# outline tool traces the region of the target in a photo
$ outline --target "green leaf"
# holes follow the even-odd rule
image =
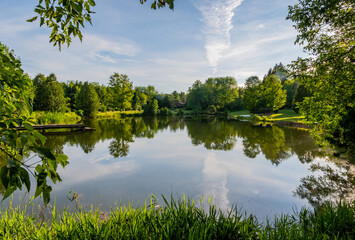
[[[0,122],[0,126],[1,130],[6,129],[7,129],[7,125],[3,122]]]
[[[92,6],[96,6],[95,1],[93,0],[88,0],[89,4]]]
[[[33,131],[33,128],[31,124],[27,123],[23,123],[24,126],[27,130],[32,131]]]
[[[60,165],[64,168],[68,163],[68,157],[66,155],[62,154],[61,154],[56,157],[56,158]]]
[[[28,193],[30,190],[30,180],[28,171],[23,168],[21,168],[20,171],[20,177],[22,182],[25,183],[26,189],[27,187]]]
[[[38,16],[36,16],[30,19],[26,20],[28,22],[32,22],[36,20],[37,20]]]
[[[49,148],[43,147],[40,147],[36,148],[38,153],[39,153],[43,156],[53,160],[55,160],[55,157],[51,151],[51,149]]]
[[[12,186],[8,188],[7,188],[2,200],[2,201],[8,197],[17,189],[16,186]]]
[[[0,175],[1,181],[5,188],[9,187],[8,186],[9,180],[8,175],[9,169],[6,165],[2,167],[0,171]]]

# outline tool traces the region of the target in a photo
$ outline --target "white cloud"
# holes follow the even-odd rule
[[[230,32],[233,27],[232,19],[234,15],[234,11],[242,2],[242,0],[209,0],[205,1],[196,3],[196,7],[201,13],[203,18],[202,20],[205,25],[204,26],[203,33],[205,34],[206,40],[205,46],[207,58],[209,64],[214,70],[216,73],[220,59],[223,57],[224,51],[229,49],[230,45]]]
[[[202,171],[204,176],[203,181],[203,196],[213,197],[215,204],[219,206],[223,210],[228,210],[229,206],[228,194],[229,190],[227,187],[227,170],[224,166],[222,161],[215,156],[217,155],[213,152],[210,152],[204,162],[204,166]]]

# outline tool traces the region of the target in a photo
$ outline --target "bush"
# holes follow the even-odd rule
[[[161,116],[167,116],[171,115],[171,114],[168,108],[166,107],[164,107],[160,109],[159,114]]]

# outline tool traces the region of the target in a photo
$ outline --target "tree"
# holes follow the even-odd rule
[[[262,87],[262,91],[261,89],[262,94],[261,96],[264,107],[273,111],[277,110],[284,106],[284,105],[286,101],[286,90],[283,90],[281,82],[279,78],[278,78],[274,75],[270,75],[265,79],[261,85]]]
[[[46,78],[43,74],[39,74],[34,78],[33,82],[35,89],[34,106],[34,110],[46,111],[57,112],[64,112],[66,109],[66,100],[64,95],[64,91],[62,85],[58,82],[54,72],[47,77]]]
[[[218,77],[216,78],[208,78],[203,84],[201,81],[197,80],[189,90],[187,100],[187,107],[193,109],[197,109],[206,110],[210,105],[214,105],[217,108],[224,109],[232,103],[238,96],[238,91],[237,84],[235,79],[231,77]]]
[[[92,24],[91,19],[91,15],[95,13],[91,9],[96,5],[94,0],[67,0],[63,1],[49,0],[38,0],[39,4],[35,7],[34,12],[38,15],[26,21],[31,22],[39,20],[41,26],[45,25],[53,30],[50,35],[50,41],[54,46],[58,45],[60,51],[62,45],[65,44],[69,47],[73,37],[79,37],[81,42],[83,37],[80,28],[84,28],[84,24],[88,22],[88,23]],[[154,0],[150,7],[153,9],[162,8],[168,5],[170,9],[174,9],[174,0]],[[148,0],[139,0],[141,4],[145,3]]]
[[[0,137],[0,155],[7,164],[1,168],[0,173],[1,181],[6,190],[3,198],[7,198],[17,189],[22,189],[23,184],[29,192],[31,185],[29,174],[32,174],[36,181],[36,186],[35,197],[42,194],[45,205],[49,202],[50,198],[51,187],[47,184],[47,178],[51,179],[52,183],[62,180],[57,172],[58,163],[63,167],[68,163],[66,155],[54,155],[50,149],[43,147],[46,138],[32,129],[33,120],[30,116],[32,109],[29,102],[29,95],[26,89],[31,87],[31,81],[21,68],[21,61],[15,57],[13,51],[11,51],[4,45],[0,42]],[[29,151],[37,154],[40,159],[39,163],[24,159],[28,156]],[[16,128],[23,125],[26,129],[25,131],[17,131]]]
[[[145,105],[144,109],[144,113],[142,114],[146,115],[150,115],[148,116],[154,115],[152,116],[157,115],[159,107],[158,102],[155,98],[154,100],[150,102],[146,105]]]
[[[75,102],[76,109],[81,110],[83,111],[83,115],[87,117],[94,117],[97,112],[100,106],[100,103],[99,98],[94,86],[93,85],[88,83],[89,82],[85,82],[79,91],[76,96],[76,104]]]
[[[295,112],[299,113],[299,107],[300,105],[306,97],[310,97],[312,96],[304,85],[298,85],[292,102],[292,105]]]
[[[63,83],[64,95],[68,103],[69,108],[72,110],[76,109],[75,108],[75,97],[82,85],[82,82],[78,81],[70,81],[66,83]]]
[[[299,105],[301,114],[305,115],[305,121],[312,123],[317,122],[313,132],[320,142],[338,146],[342,146],[350,149],[355,147],[355,125],[353,116],[355,115],[355,43],[354,39],[355,33],[355,4],[353,0],[303,0],[297,4],[289,7],[288,19],[294,22],[294,27],[299,33],[296,40],[296,44],[304,45],[304,49],[311,57],[294,61],[292,71],[294,78],[308,90],[312,96],[307,98]]]
[[[134,95],[134,91],[132,87],[132,83],[129,79],[127,75],[123,74],[114,73],[110,78],[109,82],[109,86],[111,89],[110,106],[115,109],[117,109],[121,111],[131,108],[131,99],[132,99]]]
[[[283,84],[283,89],[287,91],[286,92],[287,97],[286,98],[286,102],[285,107],[288,108],[292,108],[293,106],[293,101],[298,85],[296,81],[292,80],[286,80]]]
[[[281,81],[274,75],[271,75],[261,82],[255,77],[249,78],[246,81],[245,86],[245,90],[243,96],[243,104],[246,109],[253,113],[262,112],[268,112],[277,110],[281,108],[285,104],[286,100],[286,90],[282,89]]]
[[[141,88],[143,87],[136,87],[134,92],[133,101],[133,109],[138,110],[142,110],[142,108],[146,105],[148,98],[149,97],[145,94],[143,89]]]
[[[265,75],[264,76],[263,80],[264,80],[269,76],[271,75],[275,75],[280,79],[282,84],[287,80],[287,70],[284,65],[280,62],[279,64],[275,64],[275,66],[274,67],[269,69],[267,74]]]

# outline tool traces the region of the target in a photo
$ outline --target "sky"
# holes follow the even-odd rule
[[[107,85],[110,77],[114,72],[128,75],[134,86],[144,86],[153,85],[160,92],[169,93],[175,90],[186,92],[196,80],[204,81],[210,77],[233,76],[241,87],[249,76],[258,75],[261,79],[271,67],[280,62],[286,65],[304,55],[302,47],[294,44],[297,34],[291,21],[285,19],[288,12],[288,5],[295,5],[297,0],[175,0],[175,11],[168,9],[150,10],[150,0],[142,6],[138,0],[96,0],[95,13],[92,17],[93,25],[87,24],[82,31],[84,37],[82,42],[75,38],[69,48],[63,47],[61,52],[49,42],[50,30],[45,27],[39,27],[39,22],[29,23],[25,21],[34,16],[33,10],[38,2],[37,0],[12,0],[10,1],[0,1],[0,41],[15,51],[16,55],[21,59],[24,71],[32,77],[39,73],[47,75],[53,72],[62,83],[71,80],[95,82]]]

